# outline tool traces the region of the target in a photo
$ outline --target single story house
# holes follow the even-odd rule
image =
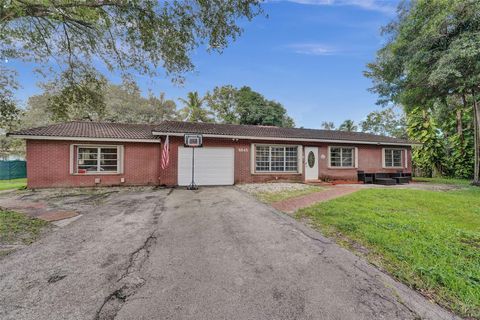
[[[13,137],[26,139],[28,188],[129,185],[151,185],[182,186],[190,184],[192,172],[192,149],[184,146],[184,134],[199,134],[203,136],[203,147],[195,149],[195,181],[197,185],[230,185],[238,183],[250,183],[277,180],[301,181],[331,179],[357,180],[357,171],[384,173],[411,172],[411,148],[413,143],[406,140],[364,133],[296,128],[283,128],[271,126],[239,125],[166,121],[156,125],[108,123],[73,121],[9,133]],[[162,152],[168,135],[168,165],[162,169]]]

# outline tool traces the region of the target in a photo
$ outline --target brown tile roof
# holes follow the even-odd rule
[[[389,144],[411,144],[412,142],[406,140],[364,133],[327,130],[292,128],[284,128],[269,126],[241,125],[202,123],[195,123],[176,121],[165,121],[158,125],[136,124],[108,123],[79,121],[70,122],[23,130],[11,133],[10,135],[34,136],[57,137],[68,137],[122,139],[156,139],[152,132],[177,134],[188,133],[210,134],[213,135],[225,136],[248,137],[308,140],[310,139],[336,141],[352,141]]]
[[[205,123],[196,123],[176,121],[165,121],[155,127],[154,132],[171,133],[193,133],[219,135],[245,137],[256,137],[294,139],[309,139],[324,140],[347,141],[372,142],[402,144],[412,144],[412,142],[407,140],[359,132],[350,132],[331,130],[308,129],[298,128],[284,128],[272,126],[244,125],[221,124]]]
[[[125,139],[156,139],[151,133],[155,126],[151,125],[141,124],[104,123],[99,122],[79,121],[73,121],[71,122],[63,123],[29,129],[22,130],[15,132],[9,133],[9,135],[41,136],[52,137],[68,137],[91,138]]]

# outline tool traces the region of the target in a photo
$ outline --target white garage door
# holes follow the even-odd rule
[[[234,148],[195,148],[195,183],[198,185],[234,185]],[[191,183],[192,169],[192,148],[179,147],[178,152],[178,184],[181,186],[186,186]]]

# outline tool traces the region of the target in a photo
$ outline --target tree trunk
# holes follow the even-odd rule
[[[464,139],[463,132],[463,109],[460,107],[458,107],[456,111],[456,123],[457,133],[463,144]],[[466,99],[465,94],[462,94],[462,98],[463,106],[464,110],[467,106],[467,102]]]
[[[480,135],[479,131],[480,127],[480,107],[476,99],[476,94],[474,89],[472,89],[473,106],[474,120],[474,150],[475,148],[474,175],[473,184],[479,186],[480,186],[480,162],[479,155],[480,139]]]

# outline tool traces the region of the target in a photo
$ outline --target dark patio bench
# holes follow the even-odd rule
[[[388,185],[396,185],[397,183],[398,182],[394,179],[392,177],[391,179],[389,174],[381,173],[378,173],[374,174],[374,182],[375,184]]]
[[[396,183],[401,184],[407,183],[407,185],[410,181],[410,178],[406,177],[394,177],[394,178],[396,181]]]
[[[407,184],[411,181],[411,174],[407,173],[403,173],[401,170],[391,176],[393,177],[391,178],[395,179],[398,184],[408,183]]]
[[[368,173],[363,172],[365,171],[358,171],[358,181],[361,181],[365,183],[365,184],[369,183],[373,183],[373,178],[374,174]]]

